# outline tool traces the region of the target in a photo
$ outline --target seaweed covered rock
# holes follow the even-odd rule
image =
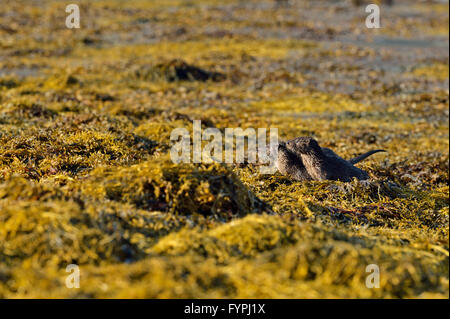
[[[67,28],[51,28],[35,19],[43,16],[64,18],[64,4],[49,0],[32,1],[3,1],[7,14],[0,14],[0,37],[7,39],[0,54],[0,298],[431,298],[449,298],[449,140],[448,53],[443,41],[434,41],[448,35],[448,4],[414,4],[414,14],[405,19],[403,5],[389,8],[389,38],[371,43],[373,30],[361,30],[361,19],[348,19],[351,1],[289,1],[293,10],[263,5],[217,6],[216,0],[176,1],[178,5],[157,5],[152,1],[93,1],[84,13],[89,21],[104,17],[100,23],[85,25],[77,38],[67,37]],[[169,159],[172,131],[178,127],[192,131],[193,120],[201,120],[203,128],[279,128],[279,140],[288,140],[297,136],[311,136],[348,159],[372,147],[388,150],[385,160],[369,159],[359,166],[373,177],[367,182],[310,181],[296,182],[277,174],[261,174],[257,165],[173,165]],[[81,267],[80,289],[66,289],[67,265],[73,263]],[[368,289],[366,267],[373,263],[380,267],[380,289]],[[341,36],[357,38],[359,43],[342,43]],[[45,41],[37,41],[35,34],[49,34]],[[423,50],[423,42],[433,42],[431,50]],[[328,13],[329,19],[310,19]]]
[[[9,89],[17,87],[19,85],[15,79],[11,78],[0,78],[0,91],[3,88]]]
[[[222,262],[232,256],[239,257],[247,257],[254,256],[261,252],[297,242],[302,236],[303,231],[301,227],[296,227],[284,222],[280,219],[266,215],[262,216],[256,215],[249,215],[245,217],[203,232],[199,232],[198,230],[185,228],[179,232],[170,234],[162,239],[154,246],[152,250],[158,253],[168,255],[182,255],[189,252],[199,254],[205,256],[213,256]]]
[[[217,164],[204,164],[196,165],[190,164],[176,165],[166,158],[145,162],[128,167],[108,168],[101,168],[94,170],[88,178],[81,183],[81,190],[83,194],[97,198],[130,203],[141,209],[169,212],[185,215],[195,214],[224,216],[229,217],[237,215],[242,216],[252,212],[260,211],[263,205],[242,183],[232,171],[223,165]]]
[[[0,184],[0,263],[11,265],[30,262],[34,265],[47,265],[62,266],[70,263],[85,264],[98,264],[104,262],[131,262],[145,257],[148,250],[158,238],[166,235],[171,231],[186,225],[186,219],[181,216],[133,209],[131,205],[109,202],[90,201],[85,198],[68,195],[72,192],[49,180],[38,182],[14,176]]]
[[[261,216],[249,215],[235,222],[199,232],[187,229],[165,237],[151,250],[151,257],[132,263],[118,263],[100,266],[82,265],[83,283],[88,289],[67,289],[63,282],[67,275],[64,269],[40,268],[31,265],[25,270],[21,268],[0,268],[0,296],[21,296],[15,291],[16,283],[26,280],[37,284],[29,287],[23,296],[44,298],[59,297],[122,298],[298,298],[342,298],[351,293],[354,298],[378,298],[385,296],[396,298],[406,298],[418,295],[424,297],[448,295],[448,280],[438,274],[448,271],[448,256],[442,253],[433,254],[421,245],[411,247],[407,250],[399,250],[396,241],[383,242],[363,232],[355,233],[315,224],[298,222],[276,216]],[[380,276],[380,286],[386,289],[368,289],[365,284],[367,276],[366,266],[374,263],[380,265],[384,275]],[[247,229],[249,233],[241,236],[237,232]],[[257,233],[262,233],[260,245]]]
[[[110,126],[114,129],[104,132],[77,126],[72,127],[76,119],[59,118],[60,123],[67,126],[63,128],[47,128],[43,129],[33,128],[19,130],[15,128],[0,138],[0,176],[8,177],[13,174],[17,174],[38,180],[44,176],[59,174],[68,174],[72,176],[86,172],[99,165],[110,164],[114,162],[123,163],[131,163],[151,155],[157,146],[157,142],[141,136],[121,130],[114,125]],[[107,125],[108,121],[92,120],[96,126]]]
[[[58,264],[69,263],[74,261],[83,263],[90,259],[97,260],[104,256],[112,246],[101,245],[101,240],[106,238],[100,230],[92,228],[88,231],[81,227],[75,226],[71,219],[74,216],[82,216],[80,208],[76,203],[69,201],[56,201],[39,203],[22,201],[11,205],[0,205],[0,261],[11,265],[14,261],[29,259],[33,264],[51,263]]]
[[[170,61],[157,64],[149,68],[140,69],[135,72],[135,74],[138,78],[142,78],[152,80],[158,80],[162,79],[169,82],[186,81],[220,81],[225,79],[225,75],[221,73],[205,70],[196,66],[191,65],[180,59],[175,59]]]
[[[363,201],[372,201],[381,197],[387,197],[392,199],[397,198],[405,198],[408,194],[408,190],[388,180],[384,181],[360,181],[354,180],[349,183],[338,183],[329,185],[327,189],[330,191],[330,195],[340,196],[344,198],[355,198],[356,196],[360,197]]]

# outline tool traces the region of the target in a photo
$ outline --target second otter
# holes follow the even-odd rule
[[[363,160],[374,153],[386,151],[382,150],[372,150],[355,158],[350,160],[346,160],[340,157],[330,149],[320,147],[317,141],[310,137],[299,137],[288,141],[280,143],[278,149],[278,154],[277,165],[278,169],[281,173],[299,181],[312,180],[338,180],[347,182],[352,180],[354,177],[360,180],[369,179],[369,174],[353,165]]]

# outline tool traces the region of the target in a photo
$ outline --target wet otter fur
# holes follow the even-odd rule
[[[354,178],[361,180],[369,179],[369,175],[364,171],[353,165],[378,152],[386,152],[383,150],[372,150],[353,159],[347,160],[343,159],[330,149],[320,147],[317,141],[310,137],[299,137],[288,141],[279,143],[278,150],[277,166],[279,171],[283,174],[299,181],[314,180],[338,180],[346,182],[350,181]]]

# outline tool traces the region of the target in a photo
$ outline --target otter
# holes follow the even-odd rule
[[[310,137],[299,137],[288,141],[279,143],[278,149],[277,168],[282,174],[299,181],[316,180],[338,180],[346,182],[351,181],[354,177],[360,180],[369,179],[369,174],[353,165],[376,153],[386,151],[379,149],[370,151],[350,160],[346,160],[342,158],[329,148],[320,147],[317,141]]]

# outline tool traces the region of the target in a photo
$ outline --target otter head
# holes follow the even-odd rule
[[[310,137],[299,137],[292,140],[286,142],[286,147],[293,152],[297,154],[321,154],[321,149],[319,145],[316,140]]]
[[[303,181],[306,180],[312,180],[311,176],[306,169],[303,163],[302,159],[300,155],[292,151],[288,147],[287,142],[280,142],[278,148],[277,167],[280,172],[285,175],[289,176],[295,180]]]
[[[278,146],[277,167],[280,172],[284,174],[289,174],[289,173],[296,165],[296,163],[301,163],[301,159],[294,153],[287,148],[286,142],[280,142]]]

